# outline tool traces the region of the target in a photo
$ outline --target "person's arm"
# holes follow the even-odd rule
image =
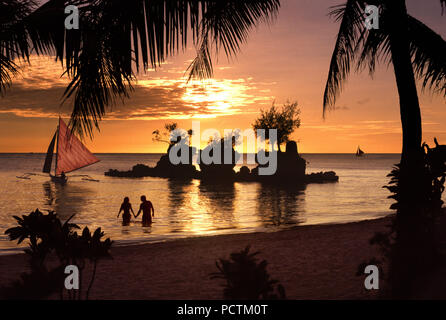
[[[123,207],[122,204],[118,213],[117,218],[119,218],[120,213],[123,211]]]
[[[140,207],[136,216],[134,217],[137,218],[138,217],[142,209],[142,205],[140,205]]]
[[[131,205],[130,204],[130,209],[134,217],[136,218],[134,211]]]
[[[154,208],[152,203],[151,203],[152,217],[154,217]]]

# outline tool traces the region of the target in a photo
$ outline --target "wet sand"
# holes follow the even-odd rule
[[[364,289],[364,276],[356,276],[358,265],[362,262],[380,255],[378,247],[369,245],[369,240],[376,231],[384,231],[390,222],[388,218],[353,223],[333,225],[303,226],[279,232],[226,235],[176,240],[168,242],[121,247],[114,247],[111,252],[114,260],[106,260],[99,263],[96,279],[90,295],[90,299],[222,299],[222,280],[211,280],[209,274],[217,270],[215,264],[216,259],[229,256],[230,252],[243,250],[249,244],[253,251],[261,251],[259,258],[268,260],[268,272],[286,288],[287,299],[377,299],[377,291],[368,291]],[[26,271],[26,256],[21,254],[0,257],[0,287],[18,278],[21,272]],[[83,276],[89,280],[90,271],[87,267]]]

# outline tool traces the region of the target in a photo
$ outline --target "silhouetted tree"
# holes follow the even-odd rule
[[[300,114],[300,110],[297,102],[291,103],[287,102],[289,103],[285,103],[281,109],[277,108],[274,103],[270,109],[266,110],[261,110],[261,115],[257,118],[252,126],[254,130],[262,129],[266,129],[265,135],[265,139],[268,140],[269,138],[269,134],[268,129],[277,129],[277,139],[279,151],[281,151],[280,146],[285,143],[289,141],[289,137],[295,130],[299,128],[301,123]]]
[[[343,84],[354,66],[357,72],[366,68],[373,74],[377,62],[381,61],[393,65],[400,102],[400,111],[403,135],[403,141],[401,161],[397,169],[392,172],[392,181],[389,187],[398,203],[392,207],[397,210],[397,216],[393,227],[397,241],[393,246],[392,252],[393,274],[405,274],[394,282],[394,293],[400,297],[409,294],[411,284],[422,268],[412,267],[418,264],[413,261],[422,262],[429,266],[435,255],[425,256],[435,245],[429,232],[433,230],[434,218],[427,208],[432,208],[426,196],[432,193],[434,186],[427,170],[428,164],[421,145],[422,137],[422,129],[421,116],[415,75],[421,80],[423,86],[446,97],[446,41],[427,26],[407,13],[405,0],[375,0],[371,1],[349,0],[343,5],[335,7],[331,13],[341,23],[330,65],[329,73],[324,95],[324,111],[334,106]],[[379,6],[380,28],[368,30],[365,25],[364,11],[367,5]],[[446,0],[440,0],[443,10],[446,4]]]
[[[75,100],[71,118],[71,125],[81,137],[85,132],[91,136],[94,128],[106,113],[106,108],[117,100],[129,97],[135,75],[141,69],[156,68],[169,57],[186,48],[191,38],[197,49],[197,55],[188,68],[189,78],[207,78],[213,76],[212,53],[223,51],[228,58],[240,52],[241,44],[247,41],[250,30],[261,22],[269,21],[277,13],[280,6],[280,0],[185,0],[181,1],[165,0],[150,1],[142,0],[50,0],[39,7],[31,0],[1,0],[0,8],[0,92],[4,93],[17,69],[15,58],[26,62],[32,52],[38,54],[55,54],[57,59],[62,62],[70,82],[64,93],[64,101],[71,97]],[[78,5],[80,16],[79,29],[66,30],[64,23],[67,16],[64,11],[67,5]]]
[[[178,124],[174,122],[171,123],[166,123],[164,126],[164,130],[162,131],[159,129],[154,130],[152,133],[153,138],[151,139],[155,142],[163,142],[171,145],[175,144],[184,139],[189,138],[189,144],[191,141],[191,139],[193,132],[192,128],[187,131],[181,131],[180,133],[180,128],[178,128]]]
[[[329,73],[324,95],[324,111],[334,106],[343,84],[355,63],[357,71],[368,67],[371,74],[375,71],[376,63],[380,60],[393,64],[400,100],[400,107],[403,132],[403,160],[420,153],[421,143],[421,120],[419,103],[415,80],[415,74],[422,80],[423,87],[430,88],[446,96],[446,43],[442,37],[418,20],[408,14],[404,0],[396,0],[392,1],[380,0],[368,1],[350,0],[344,5],[336,6],[331,13],[341,24],[330,65]],[[380,7],[380,22],[379,29],[368,30],[365,25],[364,13],[366,5],[376,5]],[[442,5],[446,4],[446,0],[441,0]]]
[[[393,64],[400,101],[400,108],[403,133],[403,143],[401,163],[402,176],[407,171],[408,181],[402,191],[410,194],[405,198],[414,200],[407,207],[416,208],[416,195],[417,181],[423,177],[416,177],[421,171],[422,154],[421,145],[422,133],[420,109],[415,79],[416,74],[422,81],[423,86],[438,92],[446,96],[446,42],[436,33],[421,22],[408,14],[404,0],[387,1],[383,0],[368,1],[350,0],[344,5],[336,7],[331,13],[340,22],[340,28],[331,61],[329,73],[324,95],[324,111],[335,105],[336,99],[353,65],[356,64],[356,71],[368,67],[370,73],[374,72],[376,64],[380,59]],[[376,5],[380,7],[380,25],[378,30],[368,30],[365,25],[364,13],[366,5]],[[445,0],[441,0],[442,5],[446,4]]]

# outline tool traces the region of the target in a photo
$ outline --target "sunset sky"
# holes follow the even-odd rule
[[[271,25],[262,25],[251,33],[250,39],[235,60],[229,62],[223,54],[215,64],[215,78],[205,83],[197,82],[186,84],[183,75],[196,51],[191,45],[186,52],[171,59],[159,69],[140,74],[131,98],[113,108],[101,125],[101,132],[95,132],[94,139],[85,142],[93,152],[165,152],[165,145],[152,142],[152,132],[167,122],[177,121],[183,129],[190,129],[192,120],[200,120],[202,129],[209,128],[224,129],[249,128],[261,109],[268,107],[275,101],[278,106],[287,101],[298,101],[302,111],[302,125],[292,137],[299,142],[299,151],[305,153],[352,153],[359,144],[368,153],[398,153],[401,148],[401,131],[398,98],[392,67],[380,66],[372,79],[367,72],[351,76],[344,88],[335,110],[322,117],[322,98],[330,60],[339,25],[327,15],[330,7],[344,1],[320,0],[282,0],[282,6],[276,20]],[[67,82],[67,78],[61,78],[62,68],[50,57],[33,57],[31,66],[24,66],[21,75],[14,79],[13,87],[0,100],[0,152],[45,152],[56,127],[59,114],[67,118],[70,112],[70,104],[60,107],[61,97]],[[444,98],[419,91],[423,120],[424,140],[431,144],[433,137],[438,137],[440,142],[446,144],[446,109]],[[409,13],[422,21],[446,38],[446,15],[442,16],[439,0],[407,0]]]

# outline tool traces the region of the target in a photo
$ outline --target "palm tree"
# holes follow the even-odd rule
[[[351,70],[352,66],[358,71],[368,68],[369,72],[373,74],[377,62],[393,63],[400,102],[400,111],[403,134],[403,142],[401,162],[401,172],[409,173],[400,176],[412,176],[407,183],[400,183],[407,188],[407,194],[416,194],[417,183],[422,179],[420,166],[422,134],[421,116],[415,76],[422,80],[423,88],[427,88],[446,97],[446,43],[444,39],[420,21],[408,14],[405,0],[349,0],[343,5],[334,7],[331,13],[341,23],[330,65],[328,78],[324,95],[324,112],[334,106],[343,84]],[[379,30],[368,30],[365,25],[364,13],[366,5],[374,5],[379,7],[380,23]],[[443,9],[446,5],[446,0],[439,0]],[[416,198],[406,197],[413,199],[413,203],[417,203]]]
[[[99,128],[98,124],[106,112],[106,108],[117,100],[129,97],[136,74],[141,69],[156,68],[169,57],[186,48],[190,41],[197,47],[197,56],[188,68],[189,78],[206,78],[213,75],[212,60],[213,53],[218,54],[222,49],[228,58],[238,53],[242,43],[246,42],[250,30],[261,22],[269,22],[276,14],[280,6],[280,0],[138,0],[50,0],[39,7],[33,0],[0,0],[0,94],[4,94],[18,70],[14,59],[27,60],[31,54],[55,54],[57,59],[62,63],[66,74],[71,80],[64,93],[63,102],[72,97],[74,103],[71,119],[71,126],[81,136],[86,133],[91,137],[94,127]],[[80,29],[65,30],[64,23],[67,16],[63,11],[67,5],[75,5],[79,7]]]
[[[374,73],[376,62],[380,59],[393,64],[395,73],[400,101],[401,118],[403,130],[403,158],[412,151],[420,149],[422,136],[420,110],[415,78],[415,74],[423,80],[423,87],[428,87],[446,96],[446,42],[437,34],[423,23],[408,14],[404,0],[382,0],[370,1],[350,0],[344,5],[335,7],[331,14],[335,16],[341,23],[339,32],[331,61],[329,73],[324,95],[324,111],[335,105],[336,99],[341,89],[342,84],[349,74],[352,64],[357,61],[356,69],[359,70],[368,65],[370,73]],[[380,29],[368,31],[364,23],[364,11],[366,5],[375,5],[380,6]],[[446,0],[440,0],[442,6],[446,6]]]
[[[436,242],[435,213],[430,211],[433,187],[437,178],[433,181],[427,168],[421,143],[422,139],[422,128],[421,115],[416,83],[416,76],[421,79],[423,88],[427,88],[446,97],[446,41],[424,24],[408,14],[404,0],[348,0],[345,5],[336,7],[331,13],[341,22],[340,28],[330,66],[324,97],[324,112],[335,104],[343,83],[349,74],[352,65],[356,63],[356,72],[367,67],[372,75],[379,60],[393,65],[399,95],[401,120],[403,132],[403,142],[401,162],[389,176],[393,178],[388,189],[395,194],[390,197],[398,200],[391,208],[396,208],[398,213],[391,229],[381,241],[372,240],[383,245],[385,255],[390,259],[388,279],[392,296],[399,298],[411,297],[417,281],[429,272],[437,260]],[[374,5],[380,7],[380,26],[378,30],[368,30],[365,26],[364,12],[366,5]],[[442,8],[446,8],[446,0],[440,0]]]

